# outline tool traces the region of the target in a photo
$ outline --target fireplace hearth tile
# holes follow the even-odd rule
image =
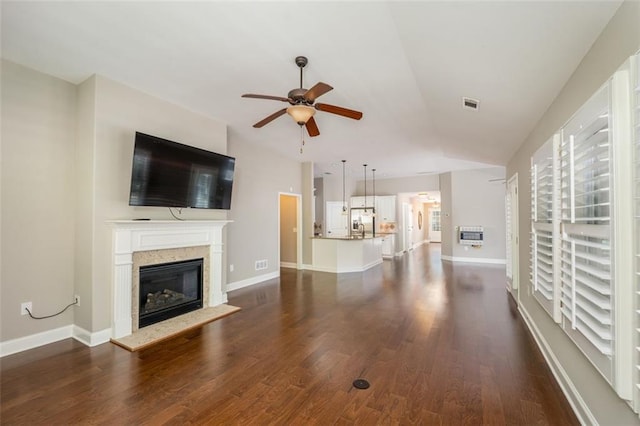
[[[190,312],[137,330],[131,335],[116,339],[111,339],[112,342],[130,351],[134,352],[140,350],[157,343],[171,338],[191,329],[199,327],[205,324],[227,316],[241,310],[241,308],[225,304],[213,307],[209,307]]]

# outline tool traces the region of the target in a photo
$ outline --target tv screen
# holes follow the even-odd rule
[[[211,209],[230,209],[235,162],[235,158],[193,147],[142,133],[136,131],[133,158],[129,206],[185,207]]]

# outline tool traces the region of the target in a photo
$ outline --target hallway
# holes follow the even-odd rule
[[[578,423],[505,289],[505,267],[440,262],[439,244],[425,245],[363,273],[336,274],[282,269],[280,278],[232,292],[228,303],[242,308],[241,312],[134,354],[109,343],[90,349],[70,339],[1,359],[2,424],[84,423],[109,424],[426,424],[513,425]],[[355,378],[365,378],[372,386],[365,391],[351,387]]]

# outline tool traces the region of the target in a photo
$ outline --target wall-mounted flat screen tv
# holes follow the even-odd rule
[[[234,174],[235,158],[186,145],[138,132],[136,132],[133,159],[129,206],[149,206],[182,208],[186,207],[208,209],[230,209]]]

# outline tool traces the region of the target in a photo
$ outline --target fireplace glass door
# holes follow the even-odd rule
[[[139,327],[141,328],[203,307],[202,291],[203,287],[203,259],[194,259],[192,260],[145,266],[140,268]]]

